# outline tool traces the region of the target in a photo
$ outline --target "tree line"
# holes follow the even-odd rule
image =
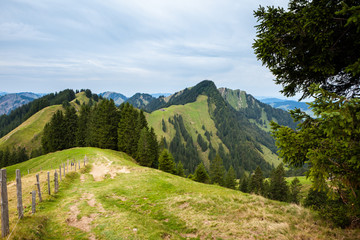
[[[92,106],[85,104],[81,105],[78,115],[74,107],[70,106],[66,107],[65,112],[58,110],[52,117],[49,123],[45,124],[43,135],[41,142],[44,153],[76,147],[96,147],[106,149],[111,149],[125,152],[135,159],[143,166],[157,167],[158,154],[158,143],[153,128],[149,128],[143,111],[138,110],[128,103],[122,104],[118,109],[115,105],[113,100],[101,99],[103,100]]]

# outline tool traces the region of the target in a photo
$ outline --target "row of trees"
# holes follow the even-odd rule
[[[117,108],[112,100],[104,99],[93,106],[82,104],[78,115],[74,107],[70,106],[65,109],[65,113],[59,110],[52,117],[49,123],[46,124],[42,140],[42,146],[45,153],[75,147],[84,147],[89,146],[122,151],[128,154],[137,160],[141,165],[148,166],[157,167],[158,151],[158,145],[153,128],[149,128],[143,112],[136,109],[128,103],[124,104]]]
[[[19,148],[13,148],[11,152],[9,148],[5,148],[4,150],[0,150],[0,168],[2,168],[11,165],[23,162],[29,159],[29,157],[26,152],[26,149],[22,147],[17,147]]]

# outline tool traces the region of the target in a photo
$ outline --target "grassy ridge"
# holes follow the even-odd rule
[[[32,116],[19,126],[9,133],[0,139],[0,149],[4,149],[7,147],[9,147],[11,151],[13,147],[25,147],[28,153],[31,153],[32,150],[38,149],[41,145],[41,140],[42,134],[44,127],[50,120],[54,113],[58,110],[63,110],[63,107],[60,105],[54,105],[45,108],[41,110]],[[79,110],[79,105],[75,104],[76,99],[79,100],[80,104],[89,102],[89,98],[85,97],[85,92],[81,92],[76,94],[76,98],[70,104]]]
[[[202,184],[183,178],[148,168],[138,166],[126,155],[115,151],[92,148],[83,148],[58,152],[48,156],[48,162],[62,162],[69,154],[82,158],[83,154],[87,155],[94,170],[102,164],[110,164],[109,169],[127,169],[127,173],[119,171],[113,179],[106,177],[101,181],[95,182],[88,169],[82,169],[82,173],[68,174],[65,181],[61,182],[59,194],[48,198],[37,206],[37,213],[33,216],[27,211],[24,219],[20,221],[12,238],[17,239],[166,239],[356,239],[360,231],[352,230],[330,229],[326,223],[313,216],[311,212],[296,205],[273,201],[255,195],[251,195],[213,185]],[[14,216],[16,209],[16,203],[12,200],[10,216]],[[25,176],[23,182],[27,182],[36,176]],[[44,159],[37,158],[38,164],[44,164]],[[12,218],[11,229],[16,219]],[[15,186],[8,186],[11,192]]]

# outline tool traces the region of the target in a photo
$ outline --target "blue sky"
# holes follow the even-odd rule
[[[174,92],[196,84],[205,79],[213,80],[217,86],[244,90],[255,96],[282,96],[278,91],[282,88],[274,84],[272,75],[256,58],[251,47],[255,35],[253,11],[261,5],[287,6],[287,1],[253,0],[121,0],[2,0],[0,6],[0,91],[11,92],[31,91],[36,92],[52,92],[70,88],[74,89],[89,88],[94,92],[115,91],[130,96],[137,92],[155,93],[160,92]]]

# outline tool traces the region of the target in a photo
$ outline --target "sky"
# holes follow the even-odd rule
[[[224,87],[243,90],[255,96],[264,96],[281,97],[281,87],[273,82],[274,77],[266,67],[257,60],[251,45],[256,37],[256,20],[252,14],[260,5],[265,6],[270,5],[286,7],[289,1],[261,0],[114,0],[3,0],[0,3],[0,91],[9,92],[22,92],[27,91],[41,93],[60,91],[67,88],[74,89],[88,88],[97,93],[112,91],[121,93],[129,97],[138,92],[145,93],[172,93],[195,85],[205,79],[214,81],[217,87]]]

